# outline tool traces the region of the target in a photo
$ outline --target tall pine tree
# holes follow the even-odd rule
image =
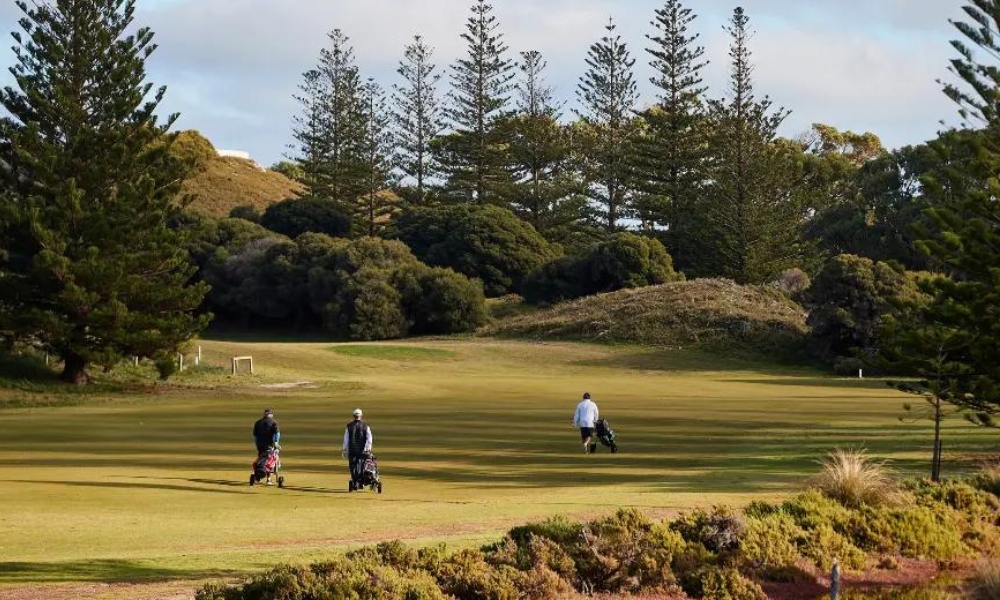
[[[546,63],[538,51],[523,52],[519,66],[521,74],[517,87],[519,100],[516,113],[504,125],[509,129],[511,169],[515,182],[511,200],[512,209],[551,242],[566,242],[580,231],[586,202],[583,189],[572,163],[572,139],[569,128],[560,123],[559,106],[555,103],[553,90],[545,80]]]
[[[729,98],[710,101],[711,135],[709,152],[708,181],[705,198],[697,208],[698,220],[689,237],[695,254],[688,263],[695,274],[727,277],[742,283],[763,283],[796,263],[802,252],[800,231],[806,220],[796,186],[798,182],[787,146],[777,143],[777,129],[789,113],[783,109],[772,110],[772,103],[768,97],[758,99],[753,88],[748,18],[742,8],[737,8],[726,31],[732,36]]]
[[[706,119],[702,97],[705,91],[701,71],[708,63],[703,60],[704,48],[696,44],[699,36],[690,29],[697,16],[679,0],[665,0],[663,7],[657,10],[652,24],[656,33],[647,36],[651,45],[647,50],[652,57],[650,64],[655,73],[650,81],[658,90],[657,104],[644,114],[649,129],[638,145],[636,155],[641,188],[647,198],[653,200],[643,211],[655,224],[666,227],[668,245],[677,266],[683,269],[691,251],[687,239],[689,227],[696,209],[695,204],[702,192],[707,139]]]
[[[493,7],[484,0],[476,0],[462,37],[467,44],[468,54],[454,65],[452,75],[452,88],[445,114],[452,124],[454,132],[437,140],[437,154],[447,179],[445,191],[455,199],[480,203],[501,203],[510,183],[510,175],[507,170],[506,145],[502,128],[496,127],[510,101],[514,65],[506,56],[508,48],[498,30],[500,25],[493,13]]]
[[[951,143],[940,140],[932,144],[944,166],[936,175],[922,180],[931,207],[927,212],[934,225],[924,230],[919,246],[941,264],[950,277],[937,280],[931,290],[936,297],[928,312],[935,330],[960,332],[967,343],[949,359],[963,368],[961,377],[954,376],[949,386],[957,404],[977,415],[979,423],[996,426],[995,415],[1000,412],[1000,300],[1000,192],[1000,46],[996,32],[1000,27],[1000,5],[994,0],[972,0],[963,8],[972,22],[952,22],[963,37],[951,43],[960,55],[951,62],[956,82],[945,85],[945,93],[957,103],[962,118],[981,129],[951,136]],[[984,51],[977,56],[974,47]]]
[[[132,27],[136,0],[58,0],[52,3],[16,3],[23,13],[22,32],[15,33],[17,62],[11,69],[16,85],[0,91],[0,103],[10,114],[0,124],[0,174],[11,193],[0,197],[0,222],[5,230],[0,245],[0,330],[38,344],[63,359],[63,380],[76,383],[86,382],[89,363],[111,366],[124,357],[137,355],[156,359],[166,377],[175,350],[207,324],[207,317],[193,315],[207,291],[203,284],[189,284],[193,271],[178,233],[167,226],[179,210],[176,201],[181,182],[190,167],[171,158],[168,151],[175,136],[167,133],[176,115],[159,124],[155,113],[166,90],[145,82],[145,61],[155,49],[151,29]]]
[[[304,181],[313,196],[331,200],[349,208],[365,191],[366,181],[362,148],[362,141],[365,109],[362,97],[362,83],[349,38],[337,28],[328,35],[330,46],[321,50],[319,65],[304,75],[303,95],[298,98],[303,110],[293,134],[299,145],[298,161],[304,170]],[[318,161],[309,153],[319,151]]]
[[[364,106],[364,117],[361,146],[365,184],[364,194],[359,198],[357,215],[354,222],[364,227],[363,234],[369,236],[375,236],[377,230],[390,214],[395,204],[395,195],[389,190],[392,168],[393,137],[390,128],[390,115],[383,90],[374,80],[369,79],[362,90],[362,95]]]
[[[431,149],[431,141],[443,131],[441,108],[437,95],[437,88],[441,75],[435,72],[437,66],[432,62],[433,50],[417,35],[411,44],[407,46],[397,72],[403,79],[403,85],[394,85],[394,106],[393,119],[396,127],[397,147],[397,163],[401,172],[414,183],[414,200],[419,204],[426,203],[429,185],[438,170]]]
[[[634,61],[611,20],[606,27],[607,34],[590,48],[587,60],[588,70],[579,83],[577,93],[582,108],[578,113],[582,121],[578,132],[583,148],[584,175],[589,187],[589,194],[597,209],[602,226],[609,232],[617,231],[621,219],[631,217],[635,180],[632,164],[633,144],[642,129],[634,114],[638,94],[633,72]]]

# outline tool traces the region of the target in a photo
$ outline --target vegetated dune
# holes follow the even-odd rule
[[[574,340],[680,348],[684,347],[745,349],[768,352],[789,350],[799,346],[807,332],[805,310],[773,288],[765,286],[742,286],[728,280],[702,279],[607,293],[560,304],[549,309],[511,317],[488,326],[482,333],[508,337]]]
[[[253,162],[237,158],[217,156],[208,161],[202,171],[185,182],[182,189],[183,193],[194,198],[189,210],[216,217],[226,217],[234,207],[245,205],[251,205],[262,211],[275,202],[298,196],[303,190],[301,185],[279,173],[268,170],[263,170]]]
[[[262,168],[252,161],[239,158],[219,156],[211,142],[195,130],[180,132],[170,151],[179,157],[191,160],[196,167],[194,174],[183,183],[182,194],[194,198],[189,209],[197,213],[215,217],[226,217],[234,207],[250,205],[262,211],[275,202],[299,196],[304,190],[301,185],[280,173]]]

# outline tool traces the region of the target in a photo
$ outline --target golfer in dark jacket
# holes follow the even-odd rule
[[[342,456],[346,454],[349,461],[349,465],[352,481],[358,482],[360,478],[356,468],[365,454],[372,451],[373,437],[370,429],[362,419],[363,413],[359,407],[353,411],[353,420],[347,424],[344,435]]]
[[[264,455],[273,446],[278,445],[280,438],[280,431],[278,423],[274,418],[272,410],[267,407],[262,418],[255,422],[253,429],[253,435],[259,458]]]

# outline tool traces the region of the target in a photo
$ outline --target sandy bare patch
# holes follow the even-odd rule
[[[312,381],[300,381],[298,382],[292,382],[269,384],[261,384],[260,387],[267,389],[317,389],[320,387]]]

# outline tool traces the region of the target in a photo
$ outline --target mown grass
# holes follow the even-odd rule
[[[784,497],[796,491],[818,470],[815,460],[834,447],[864,447],[903,475],[922,474],[930,466],[930,424],[898,422],[906,398],[878,381],[828,378],[821,373],[690,353],[564,343],[536,343],[479,339],[340,346],[365,350],[339,353],[327,343],[255,343],[239,340],[202,342],[206,370],[186,373],[165,385],[66,392],[84,399],[64,406],[5,405],[10,397],[34,398],[45,393],[0,388],[0,419],[5,431],[0,457],[4,509],[0,517],[0,583],[89,579],[99,581],[192,577],[244,571],[283,561],[315,560],[350,545],[394,538],[413,540],[486,540],[511,526],[557,514],[586,518],[631,505],[658,516],[689,507]],[[340,458],[341,431],[356,406],[362,407],[373,431],[386,489],[383,495],[347,494],[347,470]],[[251,426],[265,405],[274,409],[281,426],[286,489],[247,487],[246,478],[252,457]],[[591,391],[619,434],[620,454],[583,455],[570,420],[581,392]],[[994,448],[995,434],[954,419],[944,430],[946,476],[966,468],[956,458]],[[230,376],[226,370],[230,356],[254,354],[256,376]],[[285,389],[261,386],[287,383],[299,385]]]
[[[423,347],[380,344],[367,344],[363,345],[353,344],[331,346],[330,351],[343,356],[398,361],[417,361],[426,360],[431,361],[449,358],[455,356],[454,351],[437,348],[427,348]]]

